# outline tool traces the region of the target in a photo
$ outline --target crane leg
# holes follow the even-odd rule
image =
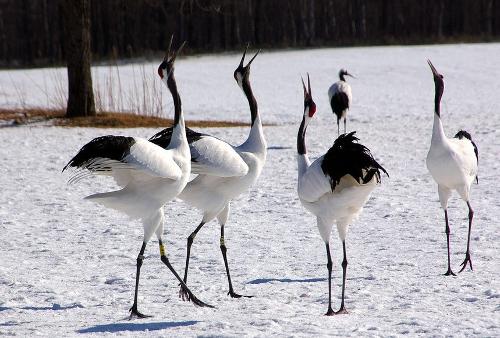
[[[188,269],[189,267],[190,255],[191,247],[193,243],[194,239],[205,223],[205,222],[202,221],[197,227],[190,235],[187,240],[187,251],[185,267],[184,276],[183,280],[184,284],[187,284]],[[185,288],[181,287],[179,293],[179,298],[180,296],[183,300],[188,299],[189,299],[189,295],[185,292]]]
[[[251,298],[254,296],[248,296],[242,295],[235,293],[233,288],[231,279],[230,274],[227,257],[227,248],[225,244],[224,237],[224,225],[221,225],[220,247],[222,254],[225,266],[227,276],[228,280],[229,290],[228,295],[229,295],[233,298],[239,298],[244,297]]]
[[[346,314],[348,313],[346,309],[345,310],[344,299],[345,293],[346,273],[347,265],[348,263],[346,257],[346,248],[345,241],[342,241],[343,247],[343,259],[342,263],[343,275],[342,292],[342,296],[340,309],[335,313],[338,314]]]
[[[188,296],[187,300],[192,302],[196,305],[202,307],[208,307],[212,308],[214,307],[210,305],[203,302],[196,297],[195,296],[189,289],[177,273],[171,264],[166,256],[164,246],[161,240],[159,241],[160,253],[160,257],[161,261],[165,264],[177,279],[180,283],[182,289],[183,288],[184,289],[184,293]]]
[[[466,254],[465,258],[461,265],[462,267],[459,273],[463,271],[467,267],[467,263],[469,263],[470,269],[473,270],[472,265],[469,247],[470,249],[470,243],[471,229],[473,217],[474,213],[471,206],[469,202],[467,202],[467,205],[469,209],[469,213],[468,216],[469,220],[468,237],[467,245]]]
[[[346,132],[346,117],[344,117],[344,135]]]
[[[139,318],[141,318],[152,317],[148,315],[145,315],[138,311],[137,306],[138,290],[140,275],[140,271],[143,261],[144,257],[143,256],[146,246],[146,242],[143,242],[141,249],[137,258],[137,262],[136,281],[135,286],[134,301],[132,306],[129,311],[130,313],[131,311],[130,318],[131,319],[135,316]]]
[[[340,126],[339,128],[340,122],[340,118],[337,117],[337,121],[338,131],[338,137],[340,134],[340,128],[339,130]]]
[[[444,209],[445,217],[445,222],[446,224],[445,229],[447,241],[447,249],[448,265],[448,269],[446,273],[444,274],[447,276],[451,275],[456,276],[456,274],[452,271],[450,263],[450,239],[449,241],[450,231],[448,219],[447,209]]]
[[[326,243],[327,259],[328,278],[329,296],[328,294],[329,299],[328,304],[328,309],[326,314],[324,315],[329,316],[335,315],[335,313],[332,308],[331,303],[331,285],[332,265],[332,261],[330,252],[329,243]]]

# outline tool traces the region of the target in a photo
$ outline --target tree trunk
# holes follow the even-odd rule
[[[68,75],[68,100],[66,114],[67,117],[88,116],[96,115],[90,66],[91,62],[90,35],[90,0],[63,0],[63,15],[65,22],[65,33],[66,47],[65,54],[67,63]]]

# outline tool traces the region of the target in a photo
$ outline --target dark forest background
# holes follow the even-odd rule
[[[176,39],[188,41],[187,53],[210,52],[239,48],[248,42],[257,47],[272,48],[409,43],[426,43],[456,41],[485,41],[500,40],[500,0],[168,0],[91,0],[91,27],[92,57],[94,61],[112,58],[142,57],[165,50],[171,33],[176,33]],[[0,0],[0,67],[36,66],[60,64],[65,60],[61,0]]]

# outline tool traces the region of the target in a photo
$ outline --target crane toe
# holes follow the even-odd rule
[[[130,309],[129,312],[131,312],[129,319],[130,320],[135,317],[138,318],[146,318],[153,317],[150,315],[146,315],[138,311],[137,306],[135,303]]]
[[[229,293],[227,294],[233,298],[252,298],[255,296],[247,295],[242,295],[238,294],[231,290],[231,291],[227,292]]]
[[[470,254],[467,250],[466,255],[466,256],[464,260],[461,264],[460,266],[463,267],[459,270],[459,274],[460,273],[466,269],[468,263],[472,272],[473,270],[472,263],[470,255]]]
[[[184,301],[189,301],[190,299],[190,297],[187,291],[184,287],[180,286],[179,293],[179,298],[183,300]]]
[[[335,313],[336,315],[343,314],[348,314],[347,310],[345,308],[341,308],[340,310]]]
[[[447,276],[451,275],[454,276],[458,276],[450,269],[452,268],[448,268],[447,272],[443,275]]]
[[[325,316],[332,316],[336,314],[331,307],[329,307],[327,313],[325,313]]]
[[[194,303],[196,305],[200,307],[204,307],[213,308],[215,307],[211,305],[204,302],[200,300],[195,296],[192,293],[190,296],[190,301]]]

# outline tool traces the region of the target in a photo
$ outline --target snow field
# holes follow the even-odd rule
[[[150,241],[141,273],[139,309],[154,318],[127,321],[128,310],[132,303],[136,257],[142,241],[142,225],[117,213],[81,199],[88,194],[115,189],[111,179],[97,177],[69,187],[60,171],[81,146],[93,138],[107,134],[149,137],[157,129],[104,129],[33,126],[0,129],[0,333],[8,335],[76,336],[81,334],[135,336],[397,336],[405,334],[431,336],[500,336],[499,202],[498,170],[500,114],[498,57],[500,44],[325,49],[262,53],[252,65],[251,80],[264,122],[278,124],[264,127],[269,149],[267,162],[257,184],[232,204],[232,213],[226,227],[226,246],[235,291],[255,298],[234,300],[227,296],[227,282],[219,246],[219,225],[211,221],[197,236],[192,249],[189,284],[197,296],[217,309],[198,308],[177,298],[178,283],[159,259],[157,241]],[[350,80],[354,101],[346,128],[357,131],[358,136],[390,174],[374,192],[359,220],[351,226],[347,241],[348,266],[345,304],[350,315],[325,318],[328,300],[326,254],[313,217],[301,206],[296,194],[296,135],[303,108],[300,76],[309,71],[318,112],[308,128],[307,149],[312,158],[324,154],[336,136],[336,123],[329,107],[326,92],[341,66],[346,68],[359,78]],[[433,104],[433,81],[425,59],[429,57],[445,78],[442,119],[448,137],[463,128],[470,132],[479,149],[479,184],[472,187],[472,205],[475,211],[471,244],[474,273],[467,270],[454,279],[442,276],[446,269],[446,245],[443,214],[438,201],[437,188],[424,165],[430,141]],[[177,60],[176,75],[187,119],[212,119],[249,120],[247,103],[231,76],[240,59],[238,55],[191,57]],[[200,214],[176,200],[167,205],[165,239],[169,259],[180,274],[184,266],[186,238],[200,221]],[[450,203],[452,267],[456,270],[463,259],[467,237],[467,208],[455,193]],[[332,241],[334,310],[340,305],[342,247],[334,231]],[[0,72],[0,98],[13,99],[6,78],[18,79],[30,72],[32,78],[39,80],[44,70]],[[237,144],[245,140],[248,128],[202,130]],[[28,104],[43,104],[43,98],[32,95]],[[166,113],[172,115],[170,98],[164,100]]]

